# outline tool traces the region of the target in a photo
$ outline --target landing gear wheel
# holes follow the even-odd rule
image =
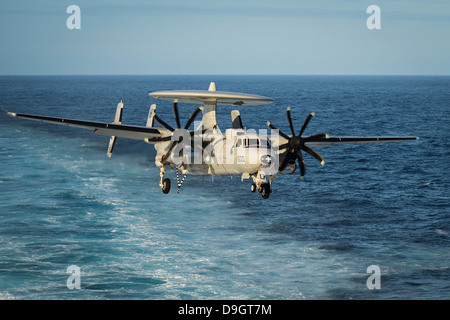
[[[167,178],[163,180],[162,186],[162,190],[164,194],[165,194],[169,193],[171,185],[171,182],[169,178]]]
[[[257,187],[255,183],[252,183],[251,188],[251,192],[254,193],[257,189]]]
[[[261,187],[261,194],[264,199],[268,199],[270,195],[271,191],[270,189],[270,185],[266,183],[267,184],[262,184]]]

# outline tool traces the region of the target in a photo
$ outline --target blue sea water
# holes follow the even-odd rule
[[[408,76],[16,76],[1,76],[0,81],[0,291],[0,298],[7,299],[450,299],[450,180],[449,175],[450,141],[448,134],[450,119],[450,77]],[[119,139],[111,160],[106,157],[108,137],[94,135],[86,130],[51,125],[6,117],[7,111],[98,121],[113,121],[116,104],[123,98],[124,106],[123,124],[145,125],[149,105],[157,103],[159,116],[174,125],[171,103],[148,97],[149,92],[170,89],[207,89],[210,81],[215,81],[219,90],[259,94],[276,99],[273,105],[240,107],[242,119],[247,128],[265,129],[267,120],[289,134],[285,111],[290,106],[297,131],[309,112],[316,112],[305,134],[325,132],[335,136],[419,136],[420,140],[410,142],[318,148],[327,163],[323,166],[306,154],[307,175],[302,182],[297,171],[292,175],[277,175],[269,200],[250,192],[250,180],[220,177],[214,179],[188,176],[180,192],[164,195],[158,186],[159,170],[154,164],[154,147],[138,141]],[[67,289],[67,268],[73,264],[80,268],[80,289]],[[381,288],[369,290],[366,284],[370,274],[365,271],[372,265],[379,266]],[[221,129],[231,125],[230,107],[220,107],[217,112]],[[182,122],[186,121],[195,105],[180,105]]]

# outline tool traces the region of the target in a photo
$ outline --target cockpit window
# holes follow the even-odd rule
[[[260,139],[256,138],[245,138],[241,139],[237,139],[236,143],[236,147],[255,148],[265,147],[266,148],[270,148],[270,143],[268,139],[266,140],[266,144],[261,144],[261,143]]]
[[[246,139],[248,144],[247,146],[250,147],[254,147],[259,148],[259,139]]]

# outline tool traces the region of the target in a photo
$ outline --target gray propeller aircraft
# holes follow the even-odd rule
[[[219,128],[216,117],[217,106],[225,105],[237,107],[251,105],[263,105],[273,103],[275,100],[262,96],[239,93],[217,91],[215,83],[211,82],[208,90],[173,90],[153,92],[149,96],[159,99],[172,101],[176,128],[169,125],[156,114],[156,104],[151,105],[147,120],[146,126],[134,126],[122,124],[123,101],[118,104],[114,122],[110,123],[87,121],[10,112],[6,113],[12,117],[92,130],[96,134],[111,136],[106,155],[111,158],[117,137],[144,141],[155,146],[156,152],[155,165],[161,168],[159,185],[165,194],[169,193],[172,181],[164,176],[168,167],[176,170],[178,194],[187,174],[206,176],[228,176],[241,175],[241,181],[252,178],[251,192],[259,191],[265,200],[269,197],[274,179],[279,172],[283,174],[287,170],[292,173],[299,167],[302,180],[306,171],[302,150],[324,164],[324,158],[311,148],[333,145],[408,141],[418,139],[418,137],[333,137],[321,132],[310,136],[302,136],[314,113],[308,114],[298,133],[294,129],[289,106],[286,113],[291,135],[285,134],[268,121],[270,136],[265,129],[257,131],[244,128],[238,109],[231,112],[232,127],[223,132]],[[178,103],[188,103],[202,105],[193,111],[185,125],[181,126],[178,108]],[[200,112],[202,112],[202,121],[194,121]],[[162,128],[154,127],[155,120]],[[180,171],[184,176],[180,181]],[[193,123],[194,130],[189,129]]]

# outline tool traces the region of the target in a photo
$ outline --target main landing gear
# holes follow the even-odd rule
[[[162,186],[161,187],[164,194],[168,194],[170,191],[171,186],[171,182],[169,178],[165,178],[162,183]]]
[[[270,184],[266,183],[261,185],[260,192],[262,196],[264,199],[268,199],[270,195],[271,191]]]
[[[171,180],[168,178],[164,178],[165,168],[163,165],[160,170],[160,181],[159,185],[161,188],[164,194],[168,194],[170,192],[171,184]],[[187,174],[184,175],[181,181],[180,182],[179,176],[179,172],[178,168],[176,168],[177,182],[177,193],[179,193],[181,187],[187,175]]]
[[[160,181],[159,185],[161,188],[164,194],[168,194],[170,191],[171,186],[171,182],[169,178],[165,178],[164,180],[164,175],[165,171],[166,171],[164,166],[162,166],[160,170]]]
[[[256,183],[252,183],[251,188],[251,192],[255,193],[257,189],[261,194],[261,195],[264,199],[268,199],[272,191],[269,183],[261,183],[259,187],[260,188],[258,188]]]

